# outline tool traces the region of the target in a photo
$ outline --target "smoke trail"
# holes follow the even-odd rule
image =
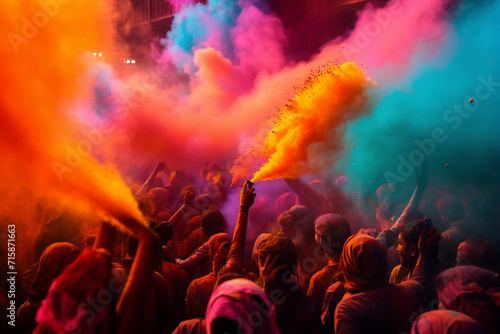
[[[294,178],[299,177],[307,173],[317,173],[329,167],[320,164],[319,162],[333,162],[337,159],[336,153],[342,145],[339,139],[343,125],[349,119],[357,117],[363,112],[366,99],[363,93],[369,82],[364,78],[364,73],[352,63],[347,63],[339,66],[326,66],[310,76],[302,87],[297,93],[296,97],[278,112],[277,119],[273,128],[266,136],[263,154],[269,157],[269,161],[255,174],[252,181],[258,181],[283,177]]]
[[[3,162],[0,168],[2,191],[7,194],[19,194],[23,196],[7,196],[2,202],[2,213],[11,215],[18,223],[23,224],[23,215],[30,203],[30,195],[51,197],[73,208],[86,208],[108,213],[118,218],[133,218],[138,220],[142,217],[130,192],[115,169],[110,166],[103,167],[92,157],[96,129],[83,128],[77,120],[78,110],[89,106],[94,97],[89,72],[96,64],[96,58],[90,52],[103,45],[112,46],[112,35],[111,8],[104,3],[75,0],[67,3],[27,1],[7,1],[0,16],[2,20],[2,35],[8,37],[9,44],[1,48],[0,59],[5,65],[0,70],[4,82],[0,103],[2,111],[0,115],[0,146]]]

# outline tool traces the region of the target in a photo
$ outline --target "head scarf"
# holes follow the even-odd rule
[[[209,240],[209,256],[212,260],[218,252],[222,245],[226,244],[227,243],[230,245],[232,241],[231,237],[226,233],[217,233],[219,234],[212,235]]]
[[[146,196],[152,211],[152,215],[156,216],[157,215],[168,207],[170,200],[170,193],[166,189],[157,187],[150,190]]]
[[[207,333],[211,334],[215,319],[222,317],[236,322],[242,330],[243,334],[271,334],[280,333],[276,321],[275,315],[271,304],[265,293],[254,283],[249,280],[240,278],[227,281],[220,285],[213,293],[208,304],[206,314]]]
[[[332,252],[342,248],[345,242],[351,235],[351,231],[350,226],[348,222],[344,217],[334,214],[327,214],[321,216],[316,219],[315,225],[315,229],[316,233],[321,237],[321,241],[324,246]]]
[[[498,276],[492,272],[478,267],[465,265],[467,266],[459,266],[451,268],[441,273],[436,279],[436,289],[438,294],[438,298],[445,308],[449,309],[458,310],[462,307],[461,302],[457,300],[459,296],[467,294],[483,294],[489,296],[496,305],[500,305],[500,288]]]
[[[424,313],[417,318],[413,323],[411,333],[416,334],[464,334],[473,333],[482,334],[484,331],[475,320],[464,314],[458,312],[447,310],[436,310]]]
[[[202,211],[214,202],[213,197],[208,194],[201,194],[195,199],[193,204],[195,208]]]
[[[345,243],[340,260],[339,267],[344,276],[346,288],[350,291],[359,291],[379,284],[384,282],[388,265],[385,247],[373,237],[363,234],[358,234],[350,237]]]
[[[113,296],[108,287],[110,275],[110,267],[109,254],[103,251],[86,249],[72,264],[68,266],[52,284],[48,293],[37,313],[36,320],[39,325],[46,329],[56,333],[77,331],[81,333],[94,333],[105,332],[110,323],[110,319],[112,308]]]
[[[479,323],[488,333],[498,333],[498,328],[500,328],[500,287],[497,275],[485,269],[472,266],[459,266],[447,270],[441,273],[436,280],[436,288],[441,307],[463,313],[469,316]]]
[[[79,249],[71,243],[63,242],[55,243],[47,247],[42,254],[39,261],[37,273],[36,274],[30,290],[28,294],[28,300],[33,304],[38,304],[45,298],[53,280],[60,275],[65,268],[75,260],[80,253]]]

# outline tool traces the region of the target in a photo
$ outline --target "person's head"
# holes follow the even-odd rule
[[[282,279],[286,279],[291,275],[296,273],[297,265],[297,249],[291,240],[282,233],[278,233],[268,235],[261,239],[255,250],[257,261],[257,263],[264,263],[269,256],[272,260],[277,254],[279,257],[275,266],[285,265],[286,266],[278,276]]]
[[[80,253],[79,249],[73,244],[65,242],[58,242],[50,245],[44,250],[40,258],[37,271],[30,290],[28,294],[28,300],[33,304],[40,303],[46,296],[52,281],[60,275],[66,267],[68,267],[77,257]]]
[[[146,200],[150,208],[150,212],[149,214],[152,218],[156,218],[157,215],[168,207],[170,200],[170,193],[166,189],[157,187],[150,190],[146,196]]]
[[[180,169],[176,169],[170,174],[169,186],[179,190],[183,188],[186,185],[187,181],[187,176],[185,171]]]
[[[448,334],[465,334],[470,333],[481,334],[485,333],[479,324],[475,320],[464,314],[458,312],[447,310],[431,310],[433,311],[426,312],[417,317],[413,323],[412,327],[411,334],[439,334],[443,333]]]
[[[419,256],[418,245],[419,240],[420,236],[420,229],[418,220],[413,220],[404,224],[398,236],[398,244],[397,251],[399,252],[401,265],[412,269],[415,265]]]
[[[443,220],[444,221],[449,224],[452,224],[462,219],[465,215],[465,209],[460,199],[452,196],[443,196],[437,200],[436,204]]]
[[[495,268],[497,260],[496,252],[492,244],[486,240],[476,237],[470,237],[469,239],[459,244],[457,251],[457,265],[472,265],[480,267],[486,269],[491,270]]]
[[[195,198],[192,204],[194,208],[199,210],[201,211],[205,210],[208,206],[212,205],[214,202],[213,197],[208,194],[201,194]]]
[[[477,321],[483,328],[492,333],[497,333],[500,326],[500,319],[498,316],[500,313],[500,286],[498,276],[488,270],[473,266],[458,266],[448,269],[437,276],[435,285],[439,301],[439,308],[451,310],[463,313]]]
[[[345,287],[350,291],[361,291],[365,289],[379,285],[384,282],[388,266],[386,251],[385,247],[381,243],[371,236],[364,234],[357,234],[350,237],[345,244],[340,259],[339,267],[344,277],[345,283]]]
[[[105,331],[109,329],[112,312],[113,296],[108,289],[111,272],[111,264],[109,252],[102,250],[86,249],[52,283],[46,298],[44,299],[36,317],[36,321],[43,328],[56,333],[67,332],[78,330],[84,333],[93,333]],[[89,313],[92,309],[93,313]]]
[[[172,237],[174,233],[173,227],[171,223],[167,221],[163,221],[156,225],[153,230],[157,233],[160,238],[162,245],[166,244]]]
[[[213,207],[208,207],[201,215],[200,220],[201,228],[203,232],[210,236],[215,235],[213,234],[224,232],[226,225],[225,219],[222,214],[217,208]]]
[[[176,206],[176,208],[178,208],[182,205],[184,200],[184,196],[189,192],[191,192],[195,195],[193,196],[196,197],[199,195],[199,192],[195,185],[188,185],[184,187],[183,187],[181,191],[180,191],[175,204]]]
[[[272,305],[267,296],[256,284],[247,279],[240,278],[236,278],[221,284],[215,289],[210,298],[206,311],[206,328],[208,334],[256,334],[279,333],[275,316]]]
[[[314,216],[311,210],[305,206],[301,205],[295,205],[287,211],[282,213],[278,218],[279,223],[281,228],[281,232],[290,238],[294,240],[299,239],[304,239],[309,241],[314,239],[315,230],[314,229]]]
[[[218,273],[225,265],[232,241],[229,235],[225,233],[218,233],[211,236],[209,240],[209,257],[212,262],[212,269],[214,273]]]
[[[344,243],[351,235],[351,230],[348,221],[342,216],[334,214],[326,214],[317,218],[315,222],[315,238],[318,245],[320,245],[330,258],[336,258],[340,257]]]

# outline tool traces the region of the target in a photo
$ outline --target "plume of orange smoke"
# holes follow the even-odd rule
[[[318,173],[334,166],[336,154],[343,148],[340,134],[347,120],[358,118],[365,110],[366,95],[365,90],[370,84],[369,79],[365,78],[364,74],[353,62],[340,65],[325,65],[321,69],[310,75],[304,84],[298,91],[295,97],[279,110],[273,127],[266,135],[264,145],[257,154],[268,158],[267,162],[254,174],[252,182],[280,178],[296,178],[308,173]]]
[[[0,190],[7,195],[1,202],[1,214],[14,217],[21,224],[20,217],[30,197],[50,197],[72,207],[90,209],[108,213],[120,220],[125,219],[144,220],[131,193],[117,172],[110,166],[104,167],[92,157],[92,147],[79,144],[77,137],[81,130],[80,126],[72,115],[72,109],[90,99],[91,92],[82,88],[82,79],[97,60],[90,51],[98,50],[105,56],[107,50],[103,46],[112,45],[113,31],[110,6],[104,1],[65,0],[43,1],[32,0],[20,1],[11,0],[2,3],[0,14],[2,24],[0,30],[5,43],[0,50],[0,76],[3,81],[0,99],[0,150],[2,154],[0,173],[2,179]]]

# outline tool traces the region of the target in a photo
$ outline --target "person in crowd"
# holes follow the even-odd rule
[[[43,252],[38,263],[37,271],[35,277],[28,294],[27,301],[20,306],[17,315],[18,325],[17,329],[19,333],[32,333],[37,326],[35,319],[38,310],[42,302],[46,297],[52,281],[60,275],[66,267],[68,267],[77,257],[80,253],[79,249],[71,243],[61,242],[50,244]]]
[[[210,299],[206,313],[206,328],[208,334],[236,334],[240,333],[257,334],[280,334],[277,324],[276,319],[272,305],[267,296],[256,284],[247,279],[242,278],[238,278],[223,283],[217,287]]]
[[[458,245],[469,238],[470,234],[467,228],[466,223],[463,219],[465,215],[465,209],[460,199],[452,196],[444,196],[439,198],[436,204],[444,222],[448,224],[449,228],[442,232],[442,237],[440,243],[439,254],[439,258],[443,263],[447,263],[454,266],[456,258]]]
[[[170,241],[168,245],[169,247],[177,258],[184,259],[188,258],[195,250],[209,240],[210,237],[215,234],[225,232],[226,226],[226,221],[220,210],[214,207],[209,207],[200,215],[200,223],[201,227],[193,231],[186,239],[181,239],[176,233]],[[177,212],[170,221],[171,223],[177,214]],[[173,222],[174,230],[178,230]]]
[[[94,218],[84,221],[82,213],[59,208],[58,215],[39,227],[33,239],[36,262],[21,282],[29,293],[20,293],[26,302],[18,309],[16,329],[22,333],[211,333],[403,333],[500,333],[500,285],[498,275],[498,258],[494,235],[475,233],[486,239],[474,237],[465,222],[485,221],[497,208],[488,209],[481,200],[480,192],[474,191],[472,210],[466,211],[460,198],[441,195],[452,192],[452,188],[439,189],[434,183],[428,198],[422,198],[428,182],[427,163],[416,169],[416,187],[408,204],[398,206],[402,199],[393,185],[384,184],[377,191],[378,204],[369,198],[371,193],[345,175],[333,180],[305,182],[299,179],[284,179],[294,194],[278,187],[266,192],[256,200],[255,189],[248,182],[239,190],[231,182],[231,177],[219,163],[205,166],[198,181],[190,170],[174,169],[165,188],[158,175],[168,169],[162,160],[136,194],[137,205],[145,218],[113,213],[122,228],[105,221],[98,229]],[[441,234],[423,213],[429,212],[450,226]],[[230,217],[238,211],[232,238],[224,216]],[[239,209],[230,205],[235,191],[239,191]],[[387,260],[390,252],[397,254],[394,261]],[[455,192],[465,199],[471,197],[462,192]],[[426,205],[419,211],[420,201]],[[82,244],[82,235],[89,235]],[[146,179],[143,173],[137,180]],[[456,262],[457,266],[444,271]]]
[[[218,277],[218,273],[225,266],[231,243],[231,238],[225,233],[220,233],[211,237],[209,241],[204,244],[208,248],[206,251],[208,259],[211,259],[212,268],[211,272],[203,276],[192,281],[187,291],[186,300],[186,314],[187,318],[204,318],[207,305]],[[187,260],[187,264],[191,261],[195,261],[192,257],[198,257],[205,251],[198,249],[199,250]],[[180,263],[181,269],[184,264]]]
[[[218,278],[223,275],[232,274],[241,275],[245,273],[243,266],[244,254],[244,248],[247,230],[248,218],[248,214],[250,207],[254,204],[255,194],[254,189],[245,184],[240,194],[240,208],[232,242],[227,234],[222,233],[212,236],[208,243],[209,251],[209,257],[212,258],[212,273],[194,280],[189,286],[186,298],[186,314],[188,318],[204,318],[205,312],[208,302]],[[187,324],[182,325],[183,329]]]
[[[447,310],[432,310],[434,311],[427,312],[417,317],[412,326],[411,334],[467,334],[471,333],[486,334],[476,321],[464,314],[458,312]]]
[[[144,296],[148,301],[145,309],[142,314],[142,318],[140,322],[141,333],[155,333],[172,331],[175,327],[177,321],[180,317],[179,310],[174,308],[174,303],[172,298],[172,294],[169,290],[169,286],[165,280],[158,272],[153,271],[153,288],[149,296]],[[125,285],[127,280],[130,279],[130,272],[136,255],[138,244],[138,240],[132,236],[128,236],[127,245],[127,256],[121,260],[114,270],[115,275],[122,278],[123,285]],[[118,289],[121,291],[124,289]]]
[[[437,250],[439,239],[439,232],[433,226],[428,229],[422,229],[421,238],[419,244],[419,259],[411,279],[400,284],[395,285],[385,283],[387,267],[386,248],[373,237],[362,234],[351,236],[346,242],[341,256],[339,265],[344,277],[344,284],[347,291],[342,300],[337,306],[334,317],[335,321],[335,333],[397,333],[410,330],[411,323],[409,319],[413,313],[426,304],[427,262],[437,255]]]
[[[449,310],[460,312],[468,316],[473,319],[483,328],[486,333],[498,333],[500,326],[500,284],[498,276],[491,272],[485,269],[473,266],[465,265],[448,269],[440,274],[436,280],[436,288],[438,297],[440,302],[439,307]]]
[[[77,331],[81,333],[104,333],[112,331],[118,333],[135,333],[140,332],[142,315],[147,306],[148,298],[143,298],[151,293],[154,279],[153,273],[157,264],[157,258],[159,253],[160,243],[156,235],[142,222],[130,216],[122,216],[121,222],[139,242],[135,259],[130,270],[130,277],[134,278],[127,281],[117,301],[113,296],[119,288],[111,278],[110,252],[113,246],[116,229],[108,223],[104,222],[101,226],[98,238],[93,249],[87,249],[53,281],[48,292],[37,313],[36,320],[38,325],[33,333],[56,333]]]
[[[334,214],[326,214],[317,218],[315,224],[315,234],[316,242],[320,245],[324,252],[328,257],[328,264],[322,269],[312,276],[307,295],[311,297],[315,301],[318,312],[323,304],[323,298],[329,286],[340,279],[339,266],[339,260],[345,242],[351,235],[350,225],[345,218]]]
[[[257,249],[255,250],[259,267],[259,277],[257,282],[269,297],[273,304],[276,314],[279,329],[283,333],[321,333],[321,323],[319,317],[319,312],[316,311],[314,301],[308,297],[301,289],[297,276],[297,250],[292,241],[282,233],[278,233],[269,235],[260,240]]]
[[[456,259],[457,265],[472,265],[492,271],[497,272],[498,268],[498,254],[497,252],[491,243],[484,239],[476,237],[471,237],[459,244],[457,251],[457,257]]]
[[[289,210],[281,214],[278,219],[282,233],[292,240],[297,250],[298,262],[298,274],[301,288],[304,292],[308,292],[309,283],[312,275],[322,268],[327,264],[327,257],[323,252],[322,248],[315,242],[315,235],[314,216],[311,210],[305,206],[301,205],[296,205]]]

